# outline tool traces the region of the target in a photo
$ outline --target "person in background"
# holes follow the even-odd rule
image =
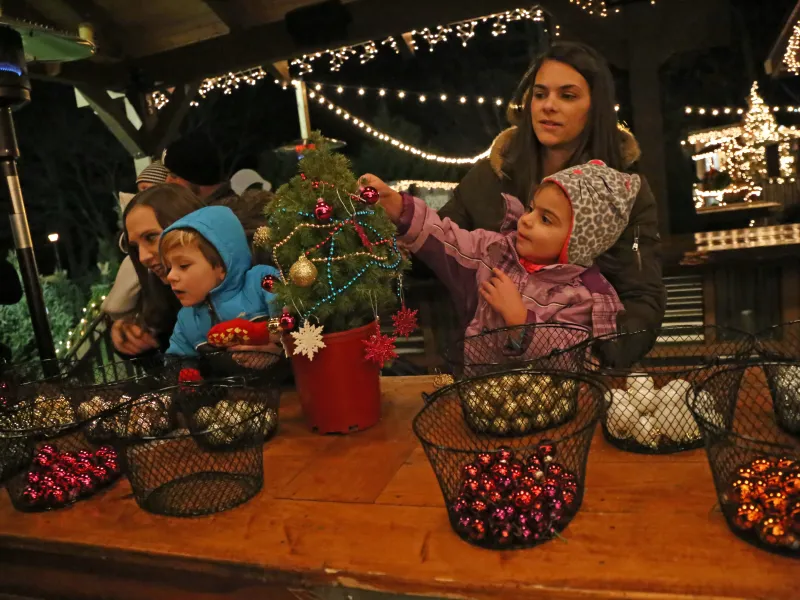
[[[182,186],[192,191],[196,196],[210,205],[219,204],[219,199],[238,196],[231,187],[230,181],[225,177],[222,161],[215,145],[209,137],[199,132],[194,132],[176,140],[166,148],[162,156],[162,161],[168,172],[166,182]]]
[[[154,186],[165,182],[169,173],[162,163],[161,161],[153,161],[140,172],[136,179],[137,191],[141,192]]]
[[[613,169],[631,172],[640,155],[639,147],[631,133],[619,125],[615,109],[614,82],[607,63],[595,50],[582,44],[558,42],[536,59],[521,81],[508,114],[512,127],[501,133],[492,145],[489,157],[478,162],[467,174],[455,190],[452,200],[439,210],[439,215],[468,230],[482,229],[500,231],[505,215],[504,193],[521,198],[533,198],[532,190],[545,178],[567,167],[599,159]],[[625,309],[619,316],[618,329],[623,332],[650,331],[649,335],[622,337],[619,343],[605,345],[602,358],[609,365],[622,367],[634,363],[652,347],[665,312],[666,294],[663,284],[656,202],[646,180],[642,177],[640,190],[627,227],[615,244],[597,259],[599,269],[617,291]]]
[[[126,255],[121,263],[112,287],[101,306],[101,311],[115,321],[122,319],[136,310],[141,288],[137,274],[130,257]],[[165,183],[169,172],[160,161],[154,161],[144,168],[135,179],[138,192],[142,192],[155,186]],[[135,195],[119,192],[120,214],[124,214],[127,205]],[[119,242],[122,247],[122,235]]]
[[[264,179],[254,169],[241,169],[234,174],[231,178],[231,186],[234,192],[240,196],[247,191],[259,191],[270,192],[272,189],[272,184]]]

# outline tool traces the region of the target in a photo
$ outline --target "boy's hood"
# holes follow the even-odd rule
[[[572,204],[573,224],[566,250],[566,262],[587,267],[592,265],[594,259],[613,246],[627,226],[632,209],[641,186],[640,178],[636,175],[624,173],[608,167],[600,160],[593,160],[586,164],[570,167],[544,179],[542,183],[554,183],[562,189]]]
[[[226,269],[225,279],[211,292],[212,296],[226,295],[230,293],[237,293],[242,289],[247,271],[251,268],[252,262],[251,253],[243,226],[230,208],[223,206],[210,206],[195,211],[180,219],[164,230],[161,237],[168,232],[177,229],[191,229],[203,236],[220,254]]]

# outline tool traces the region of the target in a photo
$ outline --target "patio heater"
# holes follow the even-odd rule
[[[85,40],[34,25],[1,18],[0,23],[0,167],[7,183],[11,204],[10,220],[25,293],[32,322],[35,340],[41,360],[54,359],[56,356],[42,291],[17,168],[17,160],[20,155],[15,132],[12,110],[25,104],[30,100],[31,87],[27,69],[27,61],[59,62],[90,56],[94,51],[94,46]]]

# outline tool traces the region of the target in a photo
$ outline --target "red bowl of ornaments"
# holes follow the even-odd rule
[[[800,438],[787,432],[780,424],[771,400],[765,369],[769,363],[730,367],[712,375],[690,394],[688,404],[702,432],[722,512],[730,528],[739,538],[766,550],[800,559]]]
[[[555,377],[561,380],[569,379],[577,390],[576,409],[571,419],[546,431],[509,437],[475,432],[465,417],[460,392],[462,387],[495,378],[490,376],[459,382],[440,389],[429,397],[425,407],[414,419],[413,428],[437,477],[452,528],[464,540],[479,547],[499,550],[529,548],[554,538],[567,527],[579,509],[583,499],[586,463],[593,432],[602,412],[603,388],[588,376],[550,371],[520,371],[535,377]]]
[[[600,363],[601,352],[589,355],[587,367],[608,389],[605,397],[606,411],[602,422],[604,437],[613,445],[625,451],[647,454],[668,454],[699,448],[703,446],[702,433],[686,403],[687,397],[691,390],[714,373],[751,355],[755,342],[752,336],[739,331],[712,326],[672,327],[659,330],[655,336],[649,331],[608,335],[597,338],[589,344],[596,350],[604,344],[619,345],[638,345],[645,340],[655,339],[655,347],[637,363],[626,369],[611,368]]]

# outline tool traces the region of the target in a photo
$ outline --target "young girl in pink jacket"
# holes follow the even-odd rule
[[[623,308],[616,292],[593,264],[594,259],[612,246],[625,228],[640,185],[640,177],[616,171],[598,160],[566,169],[544,179],[536,191],[527,210],[517,198],[505,194],[506,216],[500,233],[483,230],[465,231],[446,218],[442,219],[420,199],[397,193],[372,174],[363,177],[362,185],[375,187],[381,193],[381,204],[398,228],[398,239],[431,268],[450,291],[465,326],[467,336],[498,328],[537,323],[562,323],[583,326],[595,336],[616,332],[616,315]]]

